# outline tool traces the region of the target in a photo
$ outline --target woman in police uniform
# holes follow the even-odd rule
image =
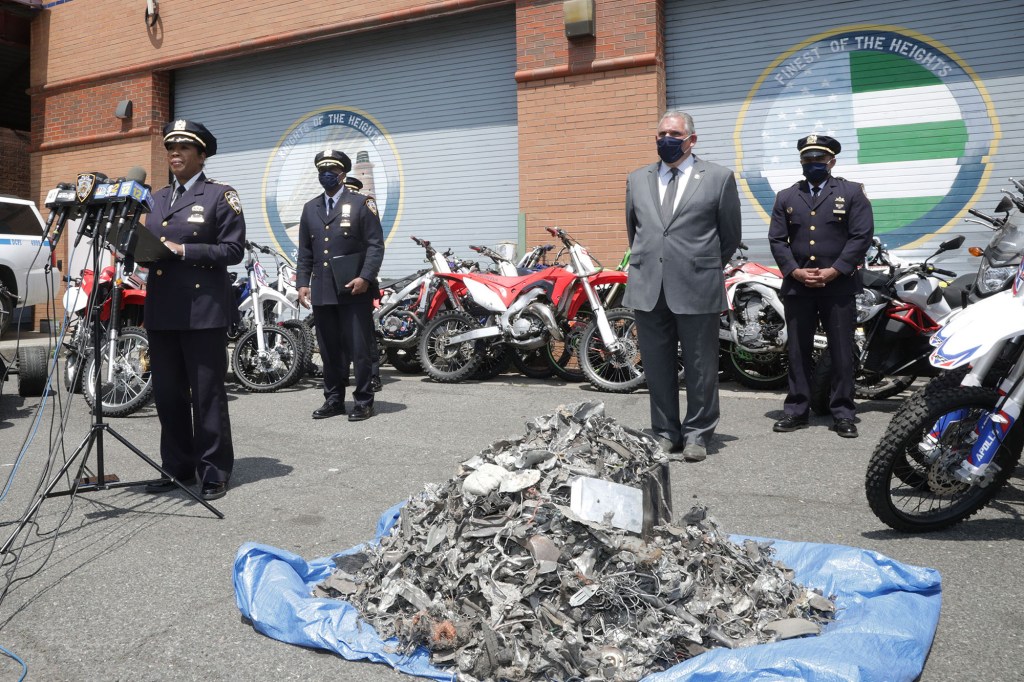
[[[161,425],[161,456],[163,469],[185,484],[200,477],[202,499],[213,500],[226,495],[234,458],[224,379],[228,367],[224,338],[234,310],[227,268],[242,261],[245,237],[245,223],[238,195],[230,186],[208,179],[202,171],[206,159],[217,152],[216,138],[200,123],[179,119],[164,126],[164,142],[173,183],[154,194],[154,207],[147,220],[147,228],[160,238],[169,251],[167,257],[149,264],[145,324],[148,333],[155,401]],[[151,493],[173,489],[174,483],[165,481],[146,487]]]

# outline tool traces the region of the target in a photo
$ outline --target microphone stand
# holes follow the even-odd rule
[[[194,500],[223,520],[224,514],[172,476],[159,464],[115,430],[104,420],[102,400],[102,378],[100,370],[102,324],[100,318],[104,302],[96,295],[100,287],[94,286],[90,294],[90,301],[94,365],[96,370],[92,378],[95,399],[92,414],[92,423],[87,434],[19,522],[13,533],[0,549],[0,555],[8,553],[17,538],[30,522],[46,498],[78,494],[124,487],[144,485],[169,480]],[[161,474],[163,478],[129,482],[120,481],[117,474],[105,474],[104,449],[104,437],[107,433]],[[142,211],[141,207],[132,210],[131,217],[119,220],[115,253],[119,274],[128,248],[133,246]],[[91,256],[94,272],[100,273],[101,242],[109,235],[102,232],[104,212],[101,207],[95,214],[91,250]],[[111,303],[110,328],[117,330],[120,299],[118,286],[115,282]],[[54,491],[62,479],[69,471],[81,457],[78,476],[68,490]],[[96,447],[96,476],[88,477],[83,476],[90,452]],[[120,247],[126,249],[122,254],[117,253]]]

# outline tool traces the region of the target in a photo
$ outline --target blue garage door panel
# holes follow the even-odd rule
[[[343,37],[183,70],[175,78],[175,117],[202,120],[218,138],[220,152],[206,163],[208,175],[233,185],[241,195],[251,240],[293,251],[302,204],[321,192],[312,160],[316,152],[328,148],[343,150],[356,163],[353,172],[377,200],[388,243],[382,275],[399,276],[423,266],[423,251],[408,239],[413,234],[469,257],[468,244],[516,241],[518,233],[518,164],[515,70],[515,25],[513,8],[507,7],[441,20],[426,21],[404,27]]]
[[[669,104],[689,110],[695,117],[699,140],[698,153],[735,169],[740,176],[744,209],[744,238],[757,258],[769,258],[765,233],[775,193],[802,178],[795,143],[809,133],[833,135],[844,145],[833,173],[864,184],[875,212],[876,236],[908,260],[921,260],[952,234],[967,234],[967,245],[986,245],[991,232],[963,220],[969,206],[991,212],[1008,180],[1024,167],[1024,78],[1000,41],[991,39],[994,25],[1002,35],[1024,35],[1024,13],[1008,11],[1008,2],[985,0],[970,3],[969,20],[965,20],[965,4],[956,0],[837,3],[815,12],[815,5],[795,0],[765,3],[754,0],[666,0],[666,67]],[[942,258],[952,269],[968,273],[978,266],[963,250]]]

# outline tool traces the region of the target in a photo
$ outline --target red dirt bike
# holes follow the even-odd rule
[[[551,267],[515,277],[505,277],[475,273],[436,273],[441,285],[430,305],[429,323],[420,339],[419,360],[429,376],[436,381],[447,383],[462,381],[475,375],[483,364],[494,364],[511,348],[513,364],[528,377],[536,365],[536,354],[551,355],[552,344],[565,344],[567,336],[586,315],[592,315],[607,332],[609,344],[615,344],[597,288],[626,283],[627,274],[620,271],[605,271],[595,264],[585,249],[562,229],[548,228],[549,232],[564,242],[572,258],[571,267]],[[441,307],[453,303],[455,310],[440,313]]]
[[[95,401],[95,383],[91,379],[98,370],[101,374],[101,401],[104,416],[117,417],[133,413],[150,402],[152,396],[147,335],[142,325],[146,295],[144,279],[136,273],[123,273],[122,264],[104,267],[97,279],[92,269],[83,269],[79,278],[66,277],[67,286],[63,299],[65,312],[64,351],[66,389],[73,392],[84,391],[87,402],[93,407]],[[103,301],[99,309],[104,337],[98,364],[93,357],[92,325],[88,319],[95,300]]]

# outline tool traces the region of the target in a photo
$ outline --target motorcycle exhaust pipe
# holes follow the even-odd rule
[[[558,341],[562,341],[564,336],[552,310],[549,306],[536,302],[532,302],[524,309],[537,315],[543,322],[547,330],[554,340]]]

